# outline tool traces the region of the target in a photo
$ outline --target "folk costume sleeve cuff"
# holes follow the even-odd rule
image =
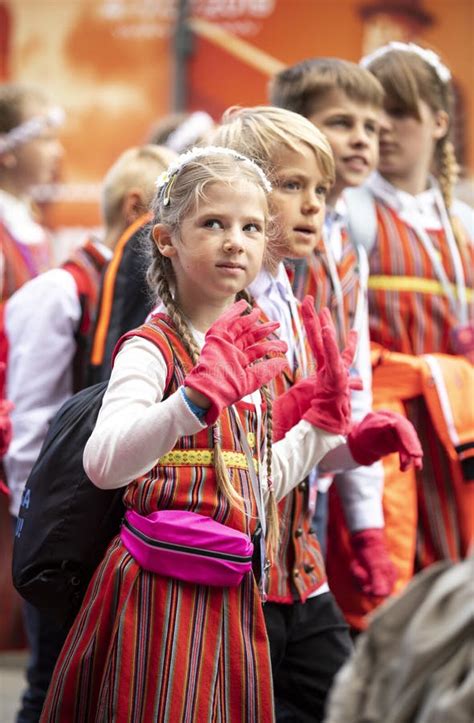
[[[382,505],[383,483],[383,467],[381,462],[377,462],[370,466],[358,466],[354,469],[338,474],[335,480],[349,530],[353,532],[363,529],[384,527],[384,518]]]
[[[202,422],[204,422],[205,417],[208,410],[209,409],[201,407],[192,401],[188,396],[185,391],[184,387],[180,387],[180,391],[182,395],[185,402],[193,414]]]
[[[166,384],[166,363],[159,349],[147,340],[135,337],[125,343],[116,357],[109,384],[96,425],[84,451],[84,467],[91,480],[100,488],[109,489],[121,487],[149,471],[156,463],[159,458],[171,450],[181,436],[193,435],[208,425],[200,421],[186,403],[179,389],[163,400]]]
[[[272,445],[272,478],[276,499],[280,500],[299,484],[330,450],[341,445],[346,441],[342,435],[335,434],[319,429],[303,419],[289,431],[282,440]]]
[[[347,524],[351,532],[369,527],[376,528],[385,526],[382,505],[383,481],[383,467],[381,462],[376,462],[370,466],[360,466],[353,458],[348,444],[346,442],[341,446],[332,449],[320,462],[319,471],[323,473],[334,473],[337,487],[343,508]]]

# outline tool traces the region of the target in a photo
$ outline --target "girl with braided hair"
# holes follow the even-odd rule
[[[378,170],[366,184],[373,198],[377,224],[374,238],[368,240],[370,276],[368,282],[370,336],[373,347],[373,393],[375,409],[388,408],[406,415],[416,427],[425,454],[423,470],[410,470],[401,474],[396,460],[389,457],[384,460],[384,507],[385,535],[391,558],[398,571],[397,591],[401,590],[416,571],[442,559],[458,560],[466,556],[473,538],[474,487],[466,482],[473,477],[474,429],[472,405],[465,402],[472,396],[474,385],[472,362],[474,350],[474,217],[472,209],[452,197],[457,168],[450,132],[452,105],[451,73],[435,53],[413,44],[392,42],[360,61],[380,82],[385,92],[380,137],[380,157]],[[347,577],[340,575],[332,581],[333,590],[346,615],[358,627],[365,626],[364,615],[381,602],[360,593]],[[331,540],[338,565],[349,564],[352,553],[343,533],[338,530]]]
[[[95,429],[84,451],[84,466],[93,483],[104,489],[123,487],[126,512],[121,534],[112,541],[90,584],[82,606],[57,663],[41,720],[72,723],[127,721],[226,721],[230,723],[260,723],[274,720],[270,659],[261,602],[265,595],[263,574],[258,587],[247,556],[240,580],[222,581],[198,554],[205,542],[197,527],[212,528],[219,542],[255,538],[259,522],[269,555],[278,538],[276,502],[306,476],[315,463],[343,442],[349,415],[348,379],[345,364],[334,345],[320,376],[330,375],[333,413],[317,414],[322,402],[316,390],[310,409],[280,442],[272,445],[271,403],[264,387],[286,367],[286,345],[274,335],[279,323],[260,321],[260,310],[251,309],[242,292],[254,280],[262,264],[269,221],[267,197],[271,187],[261,168],[240,153],[210,146],[185,153],[160,177],[153,205],[152,256],[148,277],[155,298],[160,297],[160,307],[143,327],[124,336],[119,343],[112,374]],[[170,520],[181,519],[180,539],[190,533],[192,565],[186,556],[170,567],[170,545],[157,535],[160,519]],[[331,351],[327,331],[312,320],[322,358]],[[153,559],[142,551],[160,547]],[[261,562],[265,562],[265,544],[261,545]]]
[[[376,76],[385,91],[384,113],[380,136],[380,155],[378,171],[370,180],[369,186],[376,200],[379,225],[378,237],[370,259],[371,336],[373,340],[395,351],[414,354],[437,352],[474,357],[473,319],[474,315],[473,272],[474,212],[467,205],[453,198],[453,188],[458,176],[458,168],[450,135],[453,95],[450,71],[435,53],[413,44],[393,42],[362,59],[361,63]]]

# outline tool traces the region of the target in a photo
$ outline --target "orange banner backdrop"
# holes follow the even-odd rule
[[[44,204],[45,219],[52,228],[96,225],[100,222],[98,207],[101,178],[122,149],[145,141],[153,123],[172,110],[174,66],[174,36],[179,0],[0,0],[0,73],[3,79],[41,83],[68,113],[62,134],[65,150],[63,177],[53,202]],[[268,78],[285,65],[315,55],[338,56],[357,61],[362,54],[391,39],[415,40],[440,52],[453,71],[461,109],[456,128],[462,164],[473,174],[474,152],[467,139],[474,137],[472,79],[474,63],[472,36],[473,3],[469,0],[400,0],[394,4],[376,0],[188,0],[191,46],[187,64],[187,108],[207,110],[216,120],[229,104],[249,105],[266,103]]]

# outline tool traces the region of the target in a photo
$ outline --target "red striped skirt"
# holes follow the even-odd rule
[[[223,589],[194,585],[158,576],[141,570],[116,537],[89,586],[84,603],[67,639],[56,666],[41,718],[42,723],[109,723],[142,722],[197,723],[203,721],[226,723],[272,723],[274,719],[270,658],[262,607],[253,577],[250,572],[239,587]]]

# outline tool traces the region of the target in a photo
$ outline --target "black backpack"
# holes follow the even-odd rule
[[[124,511],[122,500],[123,490],[101,490],[93,485],[83,469],[82,458],[85,445],[94,428],[108,382],[102,382],[77,393],[62,406],[53,419],[39,456],[27,480],[17,523],[13,553],[13,583],[20,594],[29,602],[39,608],[68,616],[77,612],[89,581],[109,542],[118,531]]]
[[[94,571],[102,559],[107,546],[119,531],[124,512],[123,499],[124,488],[112,490],[100,490],[90,481],[84,470],[82,460],[84,448],[94,428],[108,383],[104,381],[78,392],[63,404],[53,419],[38,458],[28,478],[22,500],[14,542],[12,575],[15,588],[29,602],[43,611],[70,621],[76,615]],[[150,332],[151,324],[147,324],[125,336],[140,335],[153,341],[156,336],[156,328]],[[172,367],[169,367],[165,396],[172,376]]]

